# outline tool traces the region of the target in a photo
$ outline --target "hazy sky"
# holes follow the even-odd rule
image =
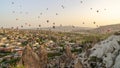
[[[15,27],[23,25],[24,27],[28,27],[25,23],[31,24],[31,27],[38,27],[38,26],[40,23],[42,27],[48,27],[52,26],[54,22],[55,22],[58,27],[60,24],[65,25],[70,25],[86,27],[96,27],[96,25],[102,26],[101,25],[115,24],[120,23],[120,0],[4,0],[0,0],[0,27]],[[64,9],[60,6],[62,5],[65,7]],[[46,20],[49,20],[49,23],[46,22]],[[96,23],[97,24],[93,24],[94,20]],[[99,11],[97,14],[97,10]],[[49,8],[48,9],[48,10],[45,9]],[[55,14],[58,13],[58,15]],[[84,22],[85,24],[82,23]],[[82,1],[82,3],[80,2]],[[91,9],[92,7],[92,11]],[[42,16],[41,14],[42,12]],[[19,20],[16,20],[17,19]]]

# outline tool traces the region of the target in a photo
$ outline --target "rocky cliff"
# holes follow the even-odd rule
[[[96,44],[95,45],[94,47],[89,50],[89,54],[88,52],[85,52],[79,55],[79,57],[82,61],[82,63],[83,63],[85,68],[89,68],[87,67],[92,68],[120,68],[120,36],[118,33],[117,35],[113,35],[108,38],[107,39],[100,42]]]

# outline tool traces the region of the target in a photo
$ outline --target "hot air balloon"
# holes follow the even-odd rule
[[[98,25],[95,26],[100,27]]]
[[[27,25],[27,23],[24,24]]]
[[[20,14],[22,14],[22,11],[20,11]]]
[[[85,24],[84,21],[83,24]]]
[[[42,15],[42,13],[39,14]]]
[[[11,3],[14,4],[14,2]]]
[[[75,26],[72,26],[72,28],[75,28]]]
[[[60,24],[60,27],[62,27],[62,24]]]
[[[28,12],[25,12],[25,14],[28,14]]]
[[[21,8],[22,8],[21,4],[20,7]]]
[[[11,29],[14,29],[14,27],[11,27]]]
[[[95,11],[98,13],[99,11],[100,10]]]
[[[39,30],[39,28],[36,29]]]
[[[58,15],[58,13],[55,14]]]
[[[45,9],[48,10],[48,8]]]
[[[53,29],[55,29],[55,26],[53,26]]]
[[[64,10],[65,7],[62,5],[61,6]]]
[[[40,16],[37,17],[40,18]]]
[[[48,23],[49,23],[49,20],[45,21]]]
[[[96,24],[96,22],[93,22],[93,24]]]
[[[12,11],[12,13],[15,13],[15,11]]]
[[[80,3],[83,3],[83,1],[80,1]]]
[[[55,23],[52,24],[55,25]]]
[[[17,30],[20,28],[17,26],[16,29]]]
[[[93,9],[91,8],[90,8],[91,10]]]
[[[23,28],[23,25],[21,25],[21,28]]]
[[[3,29],[3,27],[0,28]]]
[[[107,32],[110,32],[112,30],[108,29]]]
[[[19,20],[17,17],[16,20]]]
[[[106,10],[106,9],[107,8],[103,9]]]
[[[41,25],[38,26],[41,27]]]
[[[27,25],[30,27],[31,25],[32,24]]]

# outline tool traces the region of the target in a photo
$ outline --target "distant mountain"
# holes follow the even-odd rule
[[[94,29],[92,28],[86,27],[82,27],[70,26],[57,26],[54,28],[50,27],[46,28],[40,28],[43,30],[50,30],[55,31],[68,32],[77,32],[89,30]]]
[[[115,24],[111,25],[101,26],[100,27],[92,30],[91,32],[103,33],[110,32],[115,32],[120,31],[120,24]]]
[[[59,27],[61,26],[57,26],[54,28],[51,27],[47,28],[40,28],[43,30],[50,30],[55,31],[68,32],[75,32],[88,33],[105,33],[110,32],[108,33],[120,31],[120,24],[114,24],[112,25],[101,26],[98,28],[93,28],[87,27],[83,27],[69,26],[63,26]]]

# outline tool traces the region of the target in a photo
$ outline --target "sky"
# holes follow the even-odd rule
[[[114,24],[120,24],[120,0],[0,0],[0,27],[18,27],[22,26],[25,28],[40,27],[37,25],[41,25],[41,27],[52,27],[54,22],[56,26],[62,25],[65,26],[71,26],[71,25],[83,27],[96,27],[97,25],[100,26]],[[48,23],[45,21],[49,20],[49,22]],[[30,24],[32,26],[27,26]],[[92,22],[96,22],[95,24]],[[62,6],[63,4],[64,8]],[[27,25],[25,24],[26,22],[27,24]],[[55,14],[57,13],[58,15]],[[47,9],[48,7],[48,11]],[[84,25],[83,23],[84,21]]]

